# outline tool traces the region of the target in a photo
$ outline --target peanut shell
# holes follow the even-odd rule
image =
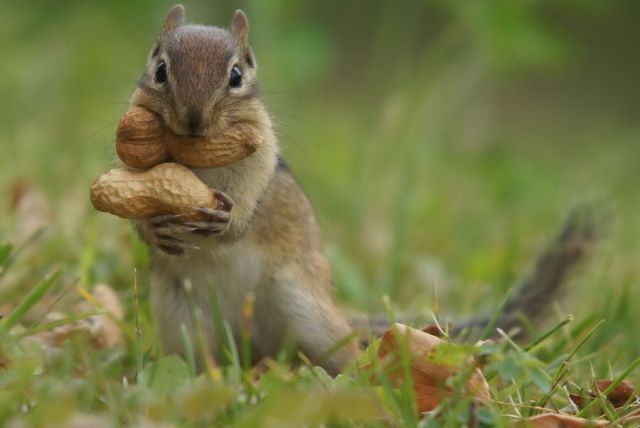
[[[244,158],[254,152],[262,137],[255,127],[248,124],[241,123],[233,126],[221,133],[210,137],[195,138],[184,136],[175,136],[169,140],[169,151],[176,162],[195,168],[212,168],[231,164]]]
[[[119,157],[125,164],[132,167],[145,169],[169,160],[170,156],[167,146],[169,135],[159,116],[140,106],[133,106],[121,117],[116,134],[116,150]]]
[[[262,140],[261,134],[253,125],[246,123],[234,124],[224,131],[212,136],[204,137],[193,137],[174,134],[162,121],[158,115],[141,106],[132,106],[120,119],[116,137],[116,150],[120,159],[129,167],[145,169],[172,159],[184,165],[191,167],[210,168],[224,166],[238,161],[253,153]]]
[[[176,214],[183,215],[183,220],[196,220],[206,218],[195,208],[202,207],[218,209],[220,204],[213,191],[192,172],[184,166],[174,163],[161,163],[148,170],[138,170],[121,168],[113,169],[98,177],[94,182],[91,188],[91,201],[97,210],[110,213],[126,219],[148,219],[159,215]]]

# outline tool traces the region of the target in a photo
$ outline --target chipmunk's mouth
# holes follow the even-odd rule
[[[198,138],[210,136],[219,131],[216,121],[211,118],[204,115],[203,112],[197,110],[193,110],[188,112],[178,119],[175,129],[171,126],[175,134]]]
[[[182,121],[174,121],[174,122],[168,125],[168,126],[174,134],[183,137],[199,138],[207,136],[206,129],[201,125],[193,123]]]
[[[215,121],[205,117],[202,113],[194,109],[187,112],[181,115],[173,113],[170,111],[156,111],[166,126],[176,135],[184,137],[200,138],[209,136],[218,131]]]
[[[193,110],[188,112],[184,120],[186,130],[188,131],[188,135],[195,137],[199,136],[203,136],[204,126],[204,122],[202,113],[195,110]]]

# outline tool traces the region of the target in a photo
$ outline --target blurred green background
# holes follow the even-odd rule
[[[627,334],[637,333],[639,311],[631,304],[638,296],[640,204],[636,194],[640,175],[640,113],[638,77],[640,73],[640,3],[636,1],[452,1],[442,0],[405,2],[256,0],[247,2],[185,1],[189,22],[227,25],[235,8],[242,7],[248,15],[264,98],[275,118],[282,149],[312,201],[323,226],[341,301],[355,310],[380,311],[380,296],[386,292],[400,310],[433,310],[459,315],[495,307],[505,291],[523,274],[570,207],[581,200],[602,196],[616,208],[617,220],[607,240],[573,286],[581,290],[570,297],[557,312],[574,311],[580,319],[599,319],[615,313],[615,320],[592,345],[626,343],[612,348],[611,359],[628,360],[640,351],[640,343],[627,344]],[[171,3],[154,1],[0,2],[0,182],[2,190],[0,229],[1,240],[24,240],[25,216],[35,211],[48,225],[46,234],[24,254],[24,263],[0,289],[0,302],[18,298],[46,272],[60,265],[67,279],[62,295],[76,279],[82,287],[105,281],[120,289],[128,306],[135,267],[146,294],[146,253],[126,221],[93,211],[87,193],[93,178],[116,164],[113,133]],[[15,209],[17,198],[42,191],[37,207]]]

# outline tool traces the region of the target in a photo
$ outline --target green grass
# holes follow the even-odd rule
[[[283,150],[314,205],[324,230],[340,302],[349,311],[435,314],[455,319],[481,311],[492,313],[560,225],[563,215],[578,202],[600,196],[616,208],[615,223],[572,284],[565,300],[549,303],[552,311],[545,325],[534,325],[531,340],[516,344],[504,337],[493,345],[452,347],[450,359],[473,354],[482,359],[495,402],[475,409],[460,393],[467,370],[451,381],[456,397],[443,403],[440,412],[418,421],[410,387],[394,388],[384,376],[375,382],[355,366],[333,379],[316,367],[291,368],[286,352],[258,380],[226,335],[223,321],[214,322],[228,349],[226,361],[213,361],[203,375],[194,373],[199,338],[184,338],[187,361],[162,354],[148,308],[148,253],[127,222],[92,210],[87,193],[93,178],[114,164],[114,130],[168,6],[149,1],[130,3],[70,3],[62,7],[44,1],[4,6],[0,19],[0,47],[3,51],[0,114],[0,305],[0,354],[12,359],[12,368],[0,371],[0,425],[22,421],[28,426],[69,426],[69,419],[91,414],[114,426],[135,426],[147,421],[185,426],[461,426],[474,418],[484,426],[507,426],[510,416],[539,414],[536,404],[558,409],[569,405],[567,394],[592,387],[593,378],[628,379],[639,385],[638,299],[640,207],[636,183],[640,182],[640,113],[634,91],[640,62],[630,54],[636,48],[638,7],[632,0],[622,6],[543,1],[521,3],[498,1],[488,9],[443,1],[409,3],[405,6],[247,1],[243,5],[249,16],[264,96],[277,122]],[[90,291],[99,283],[107,283],[119,291],[125,310],[123,348],[95,350],[82,335],[73,336],[58,349],[44,349],[31,336],[94,313],[74,313],[82,290]],[[187,16],[198,22],[227,23],[236,4],[187,3]],[[627,415],[633,406],[613,410],[599,397],[583,414],[604,407],[608,419],[633,426]],[[9,205],[18,182],[27,185],[31,205],[15,210]],[[64,315],[58,322],[45,317],[53,311]],[[31,226],[34,219],[45,227],[39,232]]]

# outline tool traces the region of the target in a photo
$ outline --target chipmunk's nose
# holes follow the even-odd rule
[[[202,128],[203,122],[201,113],[196,111],[191,111],[187,114],[186,121],[187,129],[192,136],[196,136],[202,133]]]

